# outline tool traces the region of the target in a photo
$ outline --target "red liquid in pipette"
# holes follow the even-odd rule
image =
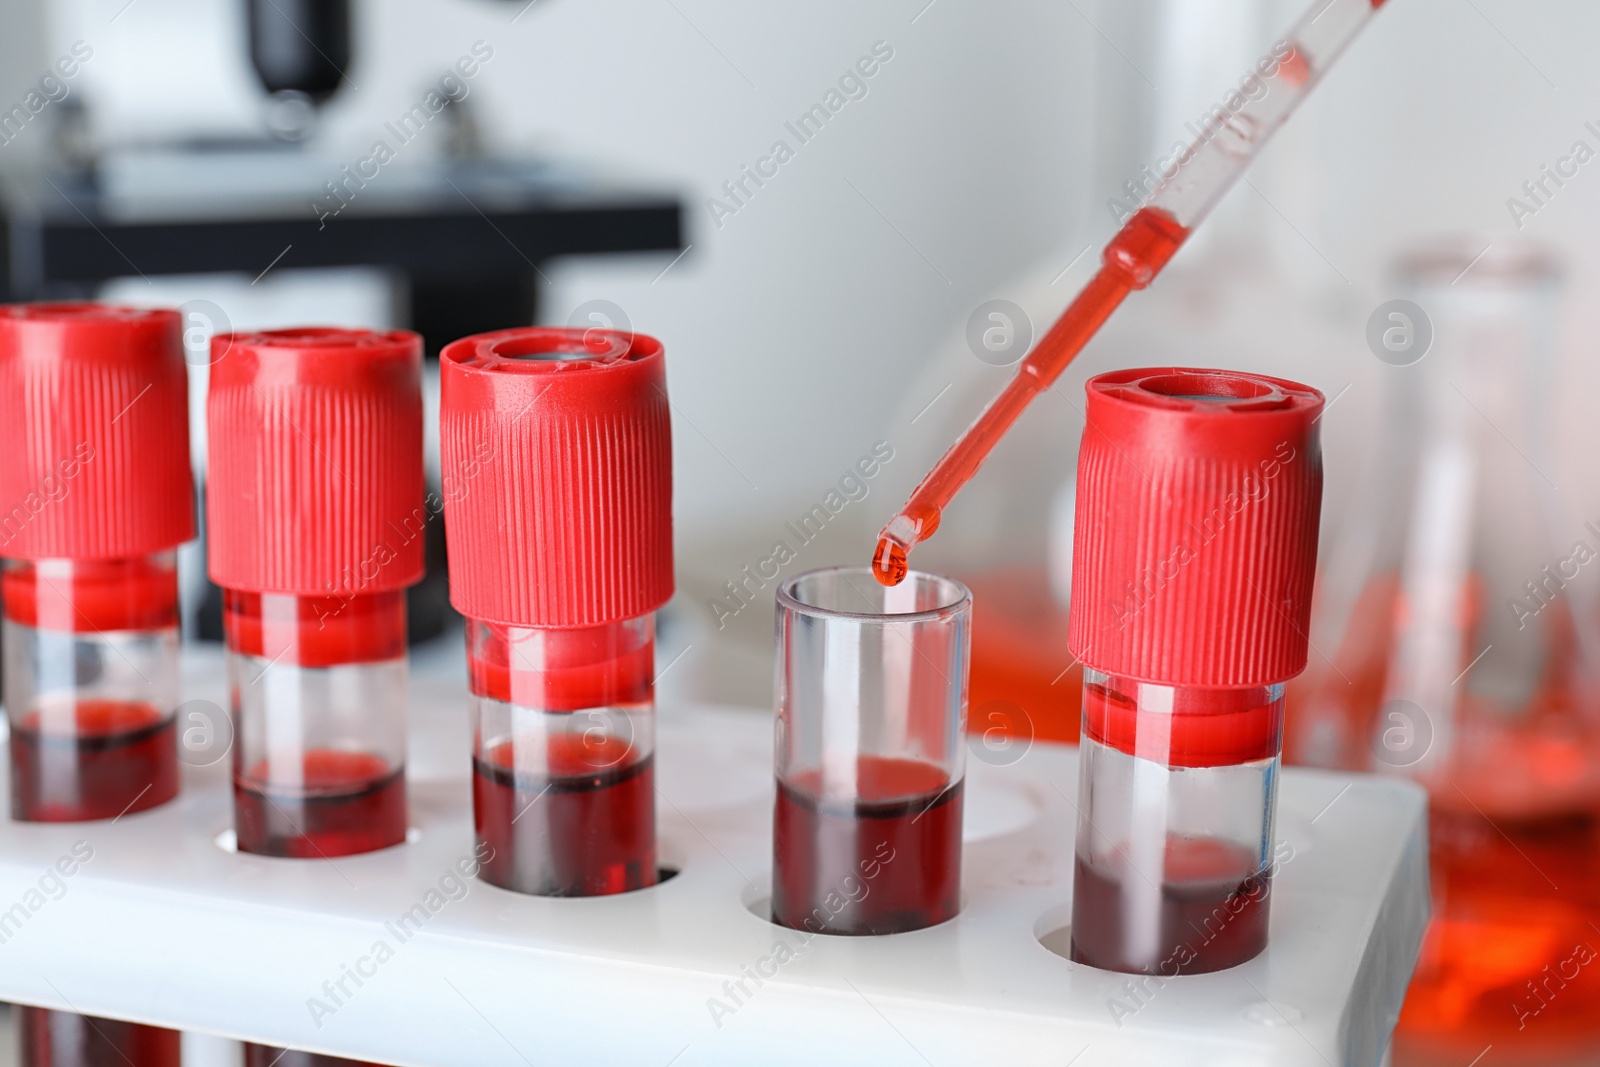
[[[884,585],[896,585],[907,575],[909,549],[934,534],[944,507],[976,472],[991,450],[1034,397],[1048,387],[1095,334],[1130,291],[1145,288],[1187,238],[1189,231],[1164,210],[1146,207],[1134,214],[1104,249],[1103,266],[1020,365],[1018,373],[915,490],[901,514],[881,533],[873,559],[874,576]],[[909,529],[893,530],[899,519],[907,520]]]

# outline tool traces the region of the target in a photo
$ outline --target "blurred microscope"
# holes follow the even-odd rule
[[[545,260],[563,255],[681,248],[680,203],[671,192],[610,182],[570,162],[486,155],[466,96],[442,85],[412,112],[417,123],[443,124],[443,156],[421,161],[364,158],[329,171],[328,161],[303,150],[319,120],[319,108],[346,85],[355,42],[349,0],[246,0],[250,63],[267,95],[262,134],[254,139],[203,138],[96,153],[86,135],[85,105],[76,93],[44,112],[54,125],[54,150],[39,180],[16,183],[5,194],[6,253],[0,273],[0,295],[12,299],[85,295],[107,279],[123,276],[233,271],[254,277],[265,269],[368,265],[387,267],[403,279],[410,324],[427,338],[430,350],[466,332],[533,322],[536,272]],[[391,140],[413,132],[402,120]]]
[[[326,103],[346,92],[361,37],[350,0],[244,0],[243,19],[250,65],[263,92],[257,126],[251,135],[181,134],[109,146],[95,143],[92,94],[71,91],[12,122],[27,124],[32,164],[19,168],[13,151],[0,193],[0,301],[91,298],[115,278],[218,274],[250,279],[294,269],[364,267],[381,269],[393,283],[395,324],[420,331],[432,358],[443,344],[461,335],[536,322],[540,267],[556,256],[681,249],[681,204],[673,191],[612,179],[574,161],[494,154],[486,149],[467,86],[485,55],[465,55],[380,131],[380,138],[346,163],[315,146]],[[416,641],[440,632],[449,618],[443,563],[442,518],[429,523],[429,578],[412,589],[411,636]],[[221,639],[215,588],[188,618],[201,638]],[[193,375],[204,375],[204,335],[230,325],[200,311],[190,323],[203,346],[190,354]],[[431,150],[405,148],[425,131]],[[43,7],[31,14],[42,40]],[[20,6],[4,18],[28,20]],[[52,70],[39,55],[32,69]]]

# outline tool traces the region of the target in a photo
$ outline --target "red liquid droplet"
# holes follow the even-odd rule
[[[873,572],[880,584],[891,587],[900,584],[908,574],[908,555],[905,547],[885,536],[879,539],[873,562]]]

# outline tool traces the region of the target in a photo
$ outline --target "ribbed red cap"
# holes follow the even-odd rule
[[[400,590],[421,579],[425,569],[423,528],[426,520],[422,449],[421,338],[412,332],[303,328],[214,337],[208,401],[208,560],[211,579],[228,590],[308,596],[347,596]]]
[[[1091,378],[1078,471],[1069,646],[1084,664],[1103,673],[1172,686],[1242,687],[1278,684],[1305,668],[1322,486],[1322,464],[1316,419],[1325,405],[1322,393],[1303,385],[1259,375],[1221,370],[1157,368],[1117,371]]]
[[[648,336],[591,329],[522,328],[468,337],[448,345],[441,354],[441,439],[451,603],[471,619],[522,627],[573,627],[599,625],[644,615],[663,605],[674,589],[671,505],[671,430],[662,345]]]
[[[188,431],[187,375],[178,312],[80,303],[0,305],[0,556],[19,559],[69,558],[86,560],[138,557],[170,549],[194,537],[193,494]]]

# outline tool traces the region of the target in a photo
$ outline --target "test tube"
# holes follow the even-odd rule
[[[1313,389],[1280,379],[1226,371],[1165,368],[1114,372],[1090,379],[1078,478],[1069,644],[1085,666],[1071,951],[1072,960],[1102,969],[1166,977],[1211,972],[1246,962],[1266,948],[1271,885],[1278,856],[1273,837],[1282,731],[1284,683],[1304,669],[1322,480],[1317,424],[1324,398]]]
[[[865,566],[810,571],[786,582],[777,590],[776,773],[772,907],[773,922],[811,933],[876,936],[919,929],[953,918],[959,910],[962,816],[971,596],[960,582],[914,570],[897,586],[883,587]]]
[[[368,1061],[357,1061],[328,1055],[250,1043],[244,1043],[243,1048],[244,1067],[382,1067]]]
[[[0,489],[0,555],[4,556],[5,698],[11,733],[11,815],[15,820],[59,822],[110,818],[159,805],[175,797],[179,786],[175,722],[179,612],[175,547],[193,536],[192,488],[187,443],[186,375],[178,314],[85,304],[0,306]]]
[[[405,781],[407,681],[405,589],[424,575],[424,497],[419,335],[408,332],[310,328],[215,337],[208,399],[209,567],[212,579],[223,589],[228,680],[234,724],[233,787],[237,847],[243,852],[301,858],[336,857],[401,844],[408,830]]]
[[[175,1030],[18,1004],[15,1022],[20,1063],[25,1067],[177,1067],[181,1059],[181,1034]]]
[[[10,731],[10,816],[17,821],[60,822],[112,819],[166,803],[180,790],[176,730],[179,616],[175,547],[193,536],[193,498],[187,432],[187,385],[179,315],[172,311],[60,303],[0,306],[0,545],[4,640],[4,698]],[[19,1005],[21,1062],[33,1066],[132,1062],[137,1067],[178,1062],[176,1031]]]
[[[591,896],[643,888],[657,881],[654,784],[654,613],[672,594],[671,441],[662,344],[650,337],[605,330],[526,328],[474,336],[447,345],[441,356],[441,440],[452,604],[467,618],[467,649],[474,724],[473,793],[481,879],[506,889],[545,896]]]

